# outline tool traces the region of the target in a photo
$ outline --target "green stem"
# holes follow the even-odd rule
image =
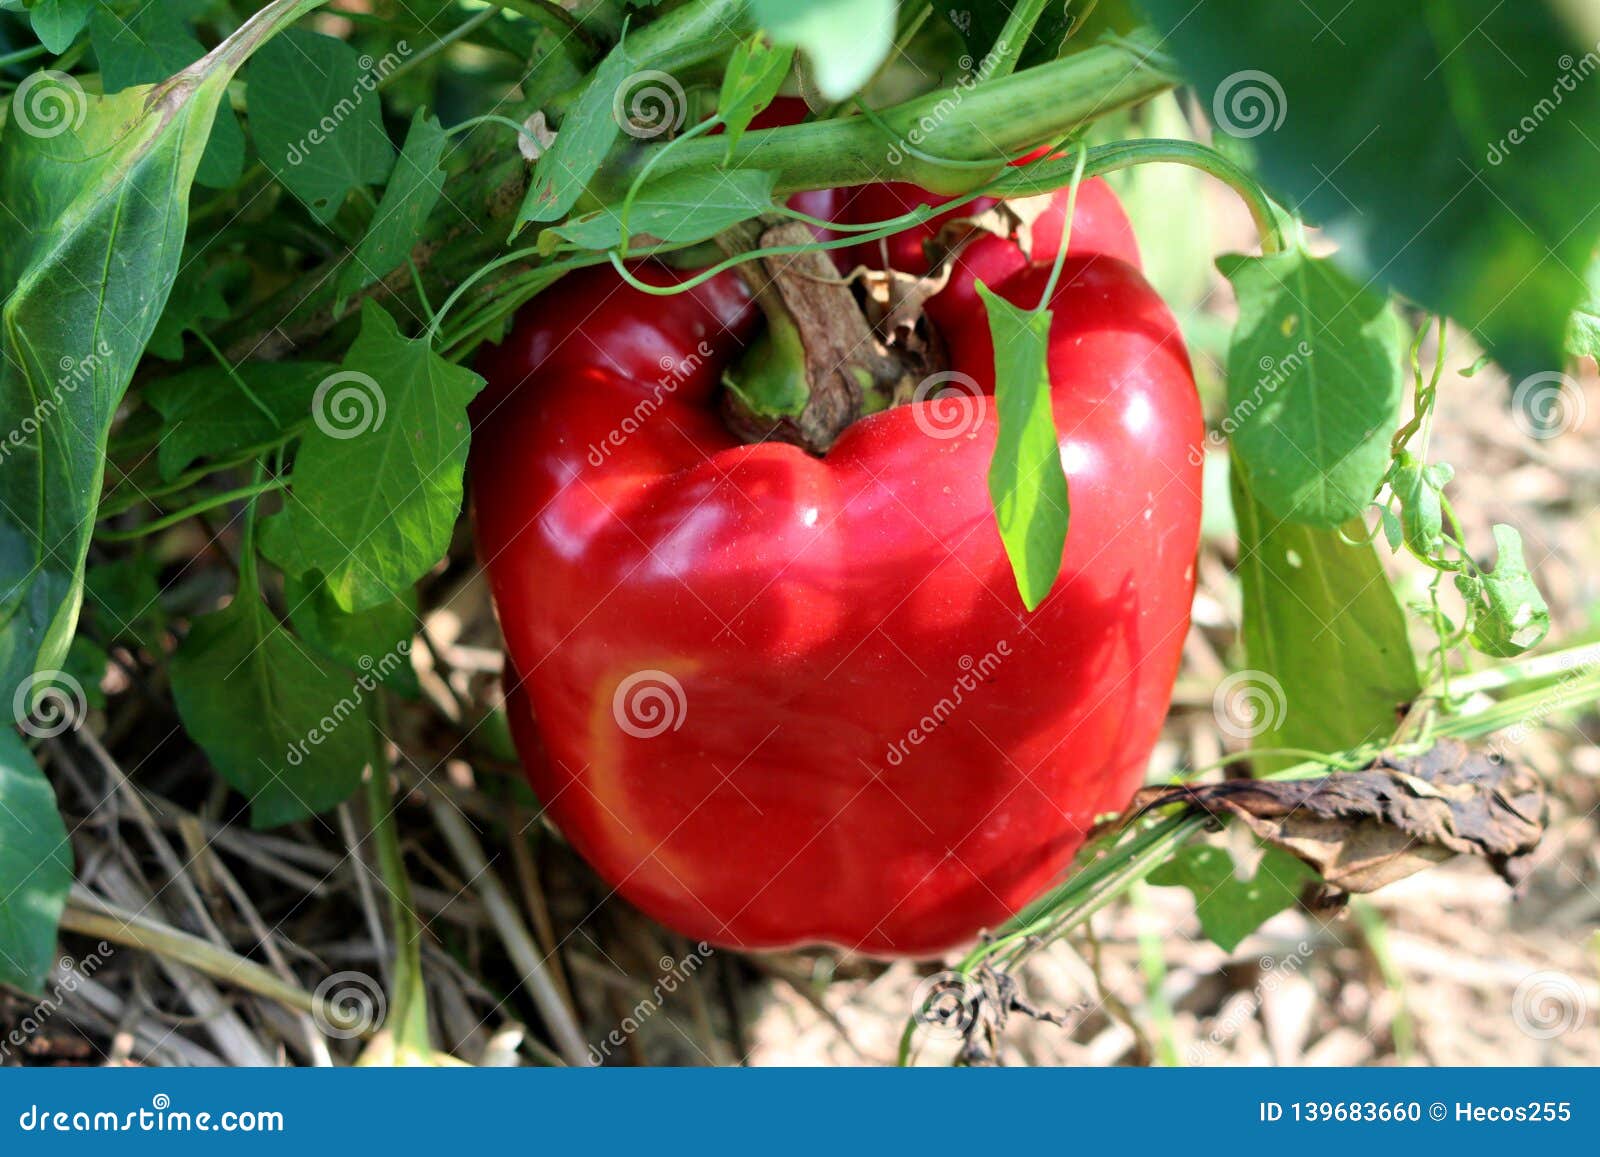
[[[167,497],[193,488],[195,484],[209,477],[249,463],[262,454],[285,445],[299,435],[311,419],[307,419],[286,429],[281,436],[243,449],[228,458],[188,470],[162,485],[143,488],[125,498],[111,499],[102,503],[97,515],[97,521],[102,521],[133,508],[149,499]]]
[[[379,80],[377,87],[381,90],[443,51],[498,15],[497,10],[492,7],[478,12],[412,55]]]
[[[920,143],[924,149],[959,160],[992,157],[996,173],[1011,181],[1019,170],[1004,170],[1003,160],[1038,144],[1057,140],[1093,119],[1171,88],[1176,78],[1151,64],[1148,50],[1138,45],[1098,46],[963,92],[961,102]],[[780,195],[804,189],[864,184],[889,178],[914,181],[937,192],[970,195],[982,174],[950,170],[913,158],[887,165],[880,130],[860,117],[747,132],[734,149],[731,166],[777,172]],[[485,151],[448,186],[454,201],[489,206],[486,218],[473,230],[453,228],[442,214],[425,229],[414,251],[432,286],[449,287],[477,277],[486,262],[501,259],[526,186],[527,165],[514,150]],[[323,266],[258,304],[218,335],[224,349],[272,359],[311,352],[343,315],[334,310],[334,284]],[[731,44],[745,27],[738,0],[702,0],[673,10],[628,38],[629,50],[641,67],[671,69],[674,61],[708,58]],[[592,183],[586,208],[618,203],[639,173],[665,147],[628,140],[617,145]],[[656,180],[687,171],[723,168],[726,141],[704,138],[684,143],[650,171]],[[891,125],[914,125],[923,116],[934,117],[944,96],[936,94],[884,110],[879,114]],[[581,84],[555,96],[541,91],[513,111],[513,118],[537,107],[555,115],[582,91]],[[398,291],[382,285],[373,292],[381,297]]]
[[[210,337],[198,328],[190,329],[204,347],[223,369],[226,375],[255,408],[260,412],[276,427],[278,423],[277,416],[246,383],[236,368],[213,342]]]
[[[1286,244],[1280,212],[1252,176],[1221,154],[1203,145],[1181,140],[1150,139],[1118,142],[1091,148],[1084,169],[1085,176],[1096,176],[1145,163],[1176,163],[1195,168],[1229,185],[1245,201],[1260,236],[1263,253],[1281,252]],[[1064,183],[1060,163],[1041,163],[1019,167],[1005,174],[999,193],[1003,196],[1024,196],[1053,191]]]
[[[994,62],[987,78],[993,80],[1003,78],[1013,73],[1026,47],[1033,30],[1050,0],[1017,0],[989,56]]]
[[[5,54],[0,54],[0,68],[4,68],[17,63],[21,63],[47,53],[48,51],[43,44],[39,44]]]
[[[414,908],[394,814],[395,805],[390,788],[389,764],[384,737],[386,730],[381,694],[372,701],[369,713],[372,752],[370,772],[365,785],[370,827],[376,848],[380,875],[385,888],[394,942],[393,1002],[395,1006],[388,1022],[393,1028],[396,1047],[431,1054],[421,956],[422,929]]]
[[[240,544],[239,591],[242,596],[255,599],[260,597],[259,574],[256,553],[256,537],[259,508],[258,495],[252,495],[248,501]],[[266,456],[257,459],[252,478],[252,485],[258,486],[263,483],[267,467]]]
[[[1173,1010],[1165,992],[1167,971],[1163,940],[1153,925],[1153,914],[1150,906],[1147,885],[1140,879],[1129,887],[1129,899],[1137,921],[1137,938],[1141,968],[1145,976],[1146,1006],[1156,1044],[1157,1062],[1165,1067],[1178,1067],[1182,1064],[1175,1041]]]
[[[468,131],[482,124],[490,123],[503,125],[519,135],[537,143],[537,137],[524,125],[508,117],[496,114],[482,114],[462,121],[444,130],[445,136],[454,136]]]
[[[1352,897],[1349,908],[1361,932],[1385,986],[1395,998],[1396,1006],[1390,1022],[1391,1035],[1397,1059],[1403,1064],[1411,1060],[1414,1050],[1414,1028],[1405,993],[1404,977],[1394,959],[1389,946],[1387,925],[1382,915],[1374,905],[1363,897]]]
[[[1065,225],[1055,258],[1035,312],[1042,312],[1048,309],[1059,280],[1069,248],[1079,189],[1083,178],[1087,151],[1081,144],[1076,150],[1076,158],[1071,179],[1065,216]]]
[[[1173,86],[1176,78],[1152,65],[1147,54],[1126,45],[1102,45],[980,86],[958,89],[959,100],[941,91],[877,112],[898,138],[914,138],[920,152],[960,161],[990,161],[997,171],[1009,158],[1063,136],[1112,111],[1146,100]],[[912,182],[937,193],[960,194],[980,183],[973,172],[917,158],[891,146],[887,155],[879,126],[864,118],[847,118],[747,132],[733,148],[730,166],[776,172],[778,193],[858,185],[892,179]],[[591,186],[591,206],[617,201],[662,145],[614,151]],[[688,143],[661,165],[659,177],[719,167],[727,150],[726,142],[705,140]]]
[[[1496,691],[1511,685],[1539,681],[1568,674],[1580,669],[1592,669],[1600,665],[1600,643],[1590,642],[1563,648],[1528,658],[1500,664],[1469,674],[1456,674],[1451,677],[1448,687],[1450,694],[1457,698],[1480,692]],[[1445,689],[1441,683],[1428,689],[1427,695],[1442,697]]]
[[[242,499],[251,498],[283,488],[287,485],[286,480],[275,479],[209,496],[192,505],[127,530],[109,530],[97,532],[96,537],[103,542],[128,542],[164,530],[205,512]]]
[[[713,115],[666,144],[643,166],[623,197],[618,214],[619,224],[619,235],[618,250],[625,258],[629,251],[628,223],[631,210],[637,194],[654,169],[669,153],[676,146],[706,134],[723,124],[721,115]]]
[[[627,53],[639,70],[652,69],[669,73],[681,82],[684,73],[722,56],[751,31],[746,9],[747,0],[692,0],[652,20],[627,37]],[[557,120],[576,100],[587,85],[589,77],[582,82],[563,92],[550,101],[547,110]]]

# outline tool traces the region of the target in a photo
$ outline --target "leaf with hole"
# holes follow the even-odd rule
[[[769,105],[778,93],[792,66],[794,50],[791,46],[776,46],[768,43],[764,37],[758,35],[737,45],[729,59],[718,98],[718,112],[726,125],[727,159],[731,160],[734,148],[753,118]]]
[[[1483,653],[1498,657],[1513,657],[1538,644],[1549,631],[1550,615],[1544,599],[1527,568],[1520,534],[1514,527],[1497,523],[1492,530],[1498,554],[1494,569],[1477,576],[1462,574],[1456,576],[1457,588],[1475,612],[1470,638],[1472,646]]]
[[[1229,953],[1271,917],[1293,905],[1306,885],[1316,880],[1316,873],[1294,856],[1277,848],[1265,847],[1253,873],[1248,879],[1241,879],[1229,851],[1216,845],[1202,844],[1181,848],[1172,858],[1152,871],[1147,880],[1153,885],[1187,888],[1194,895],[1196,911],[1204,936]]]

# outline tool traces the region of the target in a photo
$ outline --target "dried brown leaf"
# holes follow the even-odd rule
[[[1303,780],[1238,780],[1211,785],[1150,788],[1140,793],[1133,805],[1137,811],[1182,802],[1216,815],[1236,817],[1259,837],[1294,854],[1317,870],[1331,887],[1348,892],[1369,892],[1458,854],[1483,856],[1510,885],[1519,884],[1543,832],[1546,808],[1542,783],[1531,769],[1446,738],[1418,756],[1382,756],[1366,769]]]

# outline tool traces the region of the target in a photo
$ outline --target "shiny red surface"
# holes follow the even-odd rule
[[[716,415],[717,382],[757,325],[740,283],[727,275],[680,297],[647,297],[602,268],[570,276],[526,308],[506,342],[482,358],[490,384],[477,406],[472,468],[477,536],[506,639],[512,727],[534,788],[574,847],[631,902],[688,937],[749,949],[824,942],[877,955],[928,955],[970,940],[1059,879],[1096,814],[1121,808],[1138,785],[1168,703],[1188,620],[1200,510],[1200,475],[1189,454],[1204,432],[1188,362],[1172,317],[1135,268],[1117,259],[1069,256],[1053,300],[1050,370],[1073,511],[1061,579],[1037,613],[1024,614],[991,512],[985,477],[994,443],[992,358],[982,309],[950,322],[954,365],[986,393],[911,403],[858,421],[821,460],[787,444],[739,445]],[[997,292],[1024,305],[1036,302],[1049,270],[1029,265],[998,282]]]
[[[1112,189],[1100,178],[1080,182],[1072,235],[1068,243],[1068,255],[1105,254],[1140,267],[1139,251],[1132,227]],[[961,217],[975,217],[996,205],[996,199],[984,197],[936,215],[929,220],[885,239],[863,242],[843,249],[847,268],[861,263],[873,268],[891,267],[905,273],[922,274],[930,270],[926,246],[948,221]],[[841,219],[854,225],[896,218],[924,204],[939,205],[949,200],[903,182],[887,182],[844,191]],[[1069,192],[1063,188],[1051,194],[1051,203],[1034,227],[1032,251],[1026,255],[1016,244],[1007,247],[1017,259],[1006,272],[1013,272],[1028,260],[1049,261],[1058,253]],[[982,239],[963,253],[964,258],[980,245],[991,249],[990,261],[1006,241]]]

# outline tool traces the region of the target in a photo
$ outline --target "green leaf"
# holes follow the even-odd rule
[[[1242,588],[1244,650],[1249,669],[1229,677],[1215,702],[1218,723],[1224,730],[1259,747],[1289,747],[1335,752],[1388,736],[1396,723],[1397,711],[1421,692],[1404,616],[1362,522],[1353,519],[1342,534],[1276,519],[1252,495],[1235,459],[1232,492],[1239,537],[1237,570]],[[1269,771],[1293,760],[1260,759],[1257,766]]]
[[[106,441],[117,407],[169,294],[181,251],[189,190],[213,117],[234,69],[304,0],[281,0],[258,13],[196,68],[159,87],[129,89],[110,97],[87,96],[71,77],[42,73],[30,96],[65,116],[26,130],[19,115],[0,138],[0,201],[7,209],[6,244],[0,247],[0,285],[7,294],[0,312],[0,420],[7,431],[0,450],[0,689],[18,687],[31,672],[61,667],[81,603],[82,569],[101,489]]]
[[[469,434],[466,405],[482,386],[481,377],[436,355],[427,338],[406,339],[383,308],[368,300],[362,304],[360,331],[337,374],[322,384],[313,403],[314,429],[307,433],[295,462],[291,496],[283,510],[263,524],[263,551],[292,575],[321,572],[342,609],[353,611],[375,607],[411,585],[445,553],[460,505]]]
[[[1336,527],[1368,506],[1390,465],[1389,443],[1397,427],[1402,391],[1400,328],[1385,297],[1362,289],[1329,261],[1297,251],[1257,258],[1227,256],[1217,263],[1238,294],[1239,316],[1227,361],[1232,446],[1246,466],[1256,495],[1273,513],[1315,526]]]
[[[1401,506],[1400,524],[1402,541],[1413,551],[1424,557],[1433,555],[1443,544],[1442,490],[1453,479],[1454,469],[1447,463],[1424,465],[1404,451],[1395,471],[1392,488]]]
[[[30,993],[38,993],[54,962],[59,920],[73,879],[73,856],[66,830],[57,809],[54,793],[25,744],[11,728],[0,728],[0,982]]]
[[[862,88],[887,58],[893,43],[896,15],[896,0],[811,0],[803,5],[789,0],[750,0],[750,10],[757,23],[778,43],[797,46],[806,53],[814,79],[822,95],[833,102],[843,100]]]
[[[401,265],[407,258],[427,219],[443,193],[444,171],[439,167],[447,139],[438,120],[418,110],[415,114],[395,168],[366,233],[337,279],[337,296],[341,301]]]
[[[1024,606],[1031,611],[1043,601],[1060,571],[1069,519],[1068,491],[1053,414],[1047,355],[1051,311],[1026,311],[993,294],[981,281],[977,286],[987,310],[996,358],[995,408],[998,426],[996,445],[987,479],[998,525]]]
[[[1550,619],[1547,605],[1527,569],[1520,534],[1511,526],[1497,523],[1492,529],[1497,551],[1497,560],[1493,571],[1478,577],[1463,574],[1456,577],[1457,588],[1477,612],[1469,640],[1475,649],[1494,657],[1513,657],[1538,644],[1549,631]]]
[[[156,381],[144,389],[144,398],[163,418],[163,429],[158,454],[159,474],[170,481],[203,456],[218,460],[270,441],[309,416],[316,388],[338,369],[332,364],[313,362],[245,362],[235,371],[276,421],[256,407],[221,366],[205,365]]]
[[[222,291],[223,270],[197,267],[192,270],[180,269],[160,318],[147,344],[147,352],[169,361],[181,361],[184,355],[184,333],[203,332],[205,321],[221,321],[230,318],[228,305]]]
[[[356,51],[343,41],[303,29],[291,29],[264,47],[247,70],[252,134],[263,161],[287,190],[300,199],[319,222],[330,222],[352,189],[385,182],[394,163],[394,150],[382,126],[374,74],[362,70]]]
[[[99,637],[109,643],[128,641],[159,654],[161,650],[160,642],[166,631],[166,616],[159,600],[158,563],[154,555],[138,554],[88,568],[85,581],[90,611]]]
[[[778,93],[792,66],[794,48],[770,45],[763,36],[758,35],[739,44],[730,56],[719,95],[717,107],[726,127],[727,159],[731,161],[734,148],[753,118],[769,105]]]
[[[95,0],[35,0],[28,11],[33,30],[41,42],[51,53],[59,55],[68,49],[85,23]]]
[[[314,655],[288,634],[254,593],[241,593],[223,610],[197,619],[170,663],[173,697],[187,733],[202,747],[224,780],[249,799],[253,827],[270,827],[326,811],[346,799],[358,786],[371,746],[363,707],[378,686],[372,675],[355,676]]]
[[[1192,891],[1203,934],[1220,948],[1229,953],[1271,917],[1295,903],[1305,885],[1317,879],[1316,873],[1299,859],[1281,849],[1266,847],[1252,877],[1240,880],[1230,853],[1219,846],[1201,844],[1182,847],[1173,857],[1150,873],[1147,881],[1153,885],[1183,887]]]
[[[1266,0],[1196,5],[1190,0],[1140,0],[1222,132],[1249,139],[1264,179],[1340,243],[1340,259],[1424,305],[1464,323],[1515,379],[1560,366],[1565,321],[1584,291],[1581,275],[1600,237],[1600,214],[1593,213],[1593,190],[1600,185],[1600,153],[1592,129],[1600,120],[1600,90],[1584,70],[1594,43],[1561,0],[1431,2],[1427,0],[1361,0],[1336,11]]]
[[[353,613],[342,610],[323,582],[291,577],[286,579],[284,596],[292,626],[303,641],[322,654],[351,669],[375,674],[376,678],[406,694],[415,693],[418,685],[408,657],[418,625],[415,593],[410,590],[369,610]]]
[[[90,19],[90,34],[101,69],[103,90],[110,95],[131,86],[162,81],[203,57],[205,49],[170,6],[146,3],[123,19],[103,5],[96,7]],[[230,105],[225,100],[219,106],[195,181],[208,187],[226,188],[235,183],[242,173],[245,148],[243,131]]]
[[[997,3],[992,0],[977,0],[972,3],[935,5],[935,9],[959,34],[967,50],[966,68],[973,69],[995,48],[1016,0]],[[1071,19],[1068,3],[1048,3],[1033,28],[1018,65],[1024,68],[1053,59],[1060,54]],[[1092,11],[1094,5],[1085,5],[1086,9]]]
[[[777,174],[752,170],[721,172],[712,170],[679,174],[643,186],[629,208],[627,233],[634,245],[692,242],[708,239],[733,225],[771,209]],[[560,238],[593,251],[619,246],[622,235],[619,203],[578,217],[544,232],[540,246],[555,247],[544,238]]]
[[[538,158],[516,224],[557,221],[570,211],[621,132],[630,91],[646,96],[649,88],[662,98],[650,101],[652,112],[660,112],[666,120],[650,130],[631,130],[644,137],[654,136],[676,126],[684,114],[684,94],[675,81],[661,72],[634,73],[637,64],[628,54],[625,42],[619,42],[601,62],[588,86],[562,120],[554,143]]]

